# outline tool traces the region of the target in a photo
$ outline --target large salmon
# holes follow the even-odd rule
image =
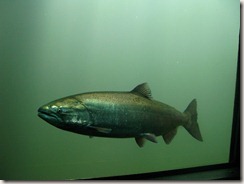
[[[129,92],[96,92],[84,93],[67,97],[53,101],[43,106],[38,109],[38,115],[47,122],[61,129],[73,132],[90,136],[108,137],[115,138],[135,138],[137,144],[142,147],[146,139],[156,143],[156,137],[161,135],[167,144],[169,144],[176,134],[178,126],[183,126],[195,138],[202,142],[202,138],[197,121],[197,104],[195,99],[191,102],[183,113],[170,106],[152,99],[150,89],[146,83],[144,83],[139,85]]]

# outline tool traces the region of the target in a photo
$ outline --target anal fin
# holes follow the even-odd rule
[[[173,139],[177,132],[177,128],[176,128],[171,131],[167,133],[162,135],[163,138],[166,144],[169,144]]]

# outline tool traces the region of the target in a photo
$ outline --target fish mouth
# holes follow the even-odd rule
[[[38,116],[42,119],[46,121],[51,124],[54,124],[62,122],[62,119],[53,112],[49,110],[45,109],[41,107],[41,108],[38,109]]]

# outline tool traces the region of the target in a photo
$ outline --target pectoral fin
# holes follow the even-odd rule
[[[102,133],[107,133],[107,134],[111,132],[112,130],[113,129],[105,128],[98,127],[97,130],[98,131]]]
[[[169,144],[173,139],[177,132],[177,128],[176,128],[171,131],[163,135],[162,136],[166,144]]]
[[[99,132],[109,134],[112,130],[113,129],[100,127],[92,126],[87,126],[90,128],[97,130]]]

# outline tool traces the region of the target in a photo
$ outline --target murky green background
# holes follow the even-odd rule
[[[0,0],[0,7],[0,137],[0,179],[22,179],[27,180],[44,179],[49,180],[87,178],[140,173],[176,169],[228,162],[229,154],[236,72],[239,24],[239,0],[207,0],[203,1],[189,0],[176,0],[172,1],[162,0],[73,0],[69,1],[61,0]],[[78,93],[97,90],[128,91],[143,82],[148,82],[151,88],[154,99],[161,101],[183,111],[192,99],[196,98],[198,102],[199,125],[205,142],[199,142],[190,136],[183,127],[179,128],[176,136],[170,145],[166,145],[161,137],[158,137],[158,144],[147,142],[143,148],[139,148],[133,139],[124,139],[92,138],[60,130],[48,124],[37,116],[38,107],[48,102],[58,98]]]

